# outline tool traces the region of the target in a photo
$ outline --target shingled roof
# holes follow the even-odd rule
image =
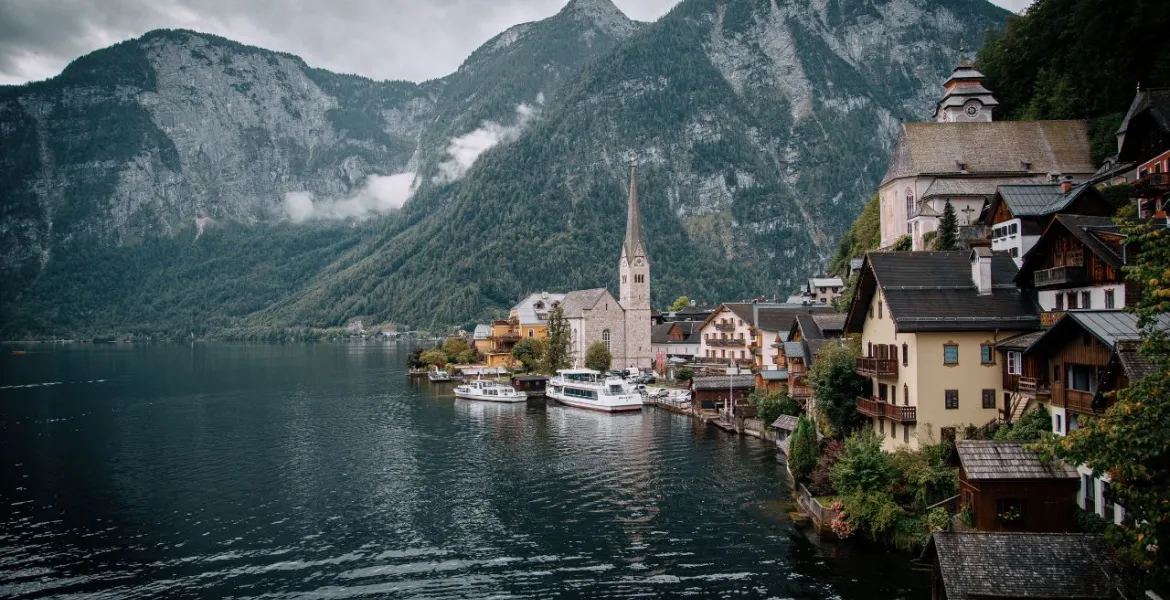
[[[603,295],[608,294],[608,290],[604,288],[584,290],[572,291],[564,295],[562,302],[563,312],[565,318],[578,318],[583,316],[583,311],[592,308],[596,305]]]
[[[732,388],[736,389],[751,388],[755,388],[755,376],[750,374],[717,375],[694,377],[692,381],[692,389],[697,390],[712,391],[725,390]]]
[[[1084,215],[1095,215],[1104,216],[1113,214],[1113,209],[1093,185],[1085,184],[1075,185],[1066,194],[1060,184],[1041,184],[1019,185],[1001,185],[985,211],[985,215],[994,215],[1000,202],[1005,204],[1013,217],[1035,217],[1054,214],[1067,209],[1075,202],[1083,199],[1076,209],[1068,211]]]
[[[799,318],[808,318],[815,314],[835,314],[835,310],[828,306],[814,305],[805,306],[801,305],[788,307],[762,306],[757,308],[758,318],[757,327],[763,331],[789,333],[795,320]]]
[[[1054,173],[1090,175],[1095,171],[1090,150],[1087,124],[1083,121],[996,121],[988,123],[907,123],[903,125],[882,184],[898,178],[923,174],[933,175],[964,174],[1032,175]]]
[[[1124,581],[1113,554],[1103,536],[1090,534],[1038,533],[940,532],[934,534],[925,552],[926,556],[936,557],[948,600],[967,600],[996,598],[1037,599],[1125,600],[1127,596]]]
[[[1039,308],[1012,283],[1018,270],[1011,256],[1005,252],[991,252],[991,294],[980,295],[972,279],[971,255],[968,251],[954,252],[871,252],[867,254],[846,322],[846,332],[860,333],[874,294],[880,289],[897,332],[942,331],[978,331],[998,329],[1005,332],[1034,330],[1039,328]]]
[[[960,440],[955,443],[959,462],[965,473],[967,479],[972,481],[993,480],[1077,479],[1079,475],[1076,469],[1061,462],[1049,463],[1041,459],[1039,455],[1024,448],[1022,443],[994,440]]]

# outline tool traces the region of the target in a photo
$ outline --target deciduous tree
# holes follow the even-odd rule
[[[690,305],[690,300],[686,295],[682,295],[677,298],[672,302],[668,308],[668,312],[673,312],[681,310],[686,307]]]
[[[612,362],[612,355],[606,344],[600,341],[594,341],[587,349],[585,354],[584,363],[587,368],[602,372],[604,373],[610,369]]]
[[[564,316],[563,306],[557,305],[549,315],[548,326],[548,336],[541,362],[541,370],[550,375],[555,374],[556,370],[567,368],[571,365],[570,354],[571,333],[569,324]]]
[[[545,345],[543,341],[535,338],[524,338],[514,345],[511,353],[513,358],[521,363],[526,370],[533,371],[538,369],[545,350]]]
[[[821,347],[808,374],[808,382],[813,391],[817,411],[826,419],[833,436],[842,438],[858,428],[863,420],[856,409],[857,398],[866,391],[866,381],[855,374],[856,359],[859,355],[859,341],[836,340]]]
[[[425,364],[440,367],[448,363],[448,358],[445,352],[440,348],[433,348],[423,352],[420,357],[420,360]]]

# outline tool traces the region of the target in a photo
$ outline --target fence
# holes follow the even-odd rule
[[[798,484],[797,494],[798,505],[805,510],[814,521],[818,527],[827,527],[829,523],[837,517],[837,511],[823,506],[807,489],[803,484]]]

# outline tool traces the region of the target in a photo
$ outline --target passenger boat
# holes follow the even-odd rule
[[[616,412],[642,410],[643,397],[627,385],[625,381],[617,377],[604,376],[598,371],[587,369],[564,369],[558,371],[556,376],[549,380],[546,391],[546,395],[568,406],[606,412]]]
[[[432,371],[427,374],[428,379],[432,382],[448,382],[452,380],[451,376],[446,370],[438,370]]]
[[[453,388],[455,396],[460,399],[510,403],[527,401],[527,395],[506,384],[497,381],[487,380],[474,380]]]

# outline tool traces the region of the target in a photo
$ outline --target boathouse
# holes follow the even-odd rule
[[[1079,475],[1076,469],[1061,462],[1048,463],[1018,442],[991,440],[961,440],[956,442],[956,455],[959,465],[960,511],[968,511],[971,526],[982,531],[1064,532],[1075,530],[1074,514],[1079,483]]]

